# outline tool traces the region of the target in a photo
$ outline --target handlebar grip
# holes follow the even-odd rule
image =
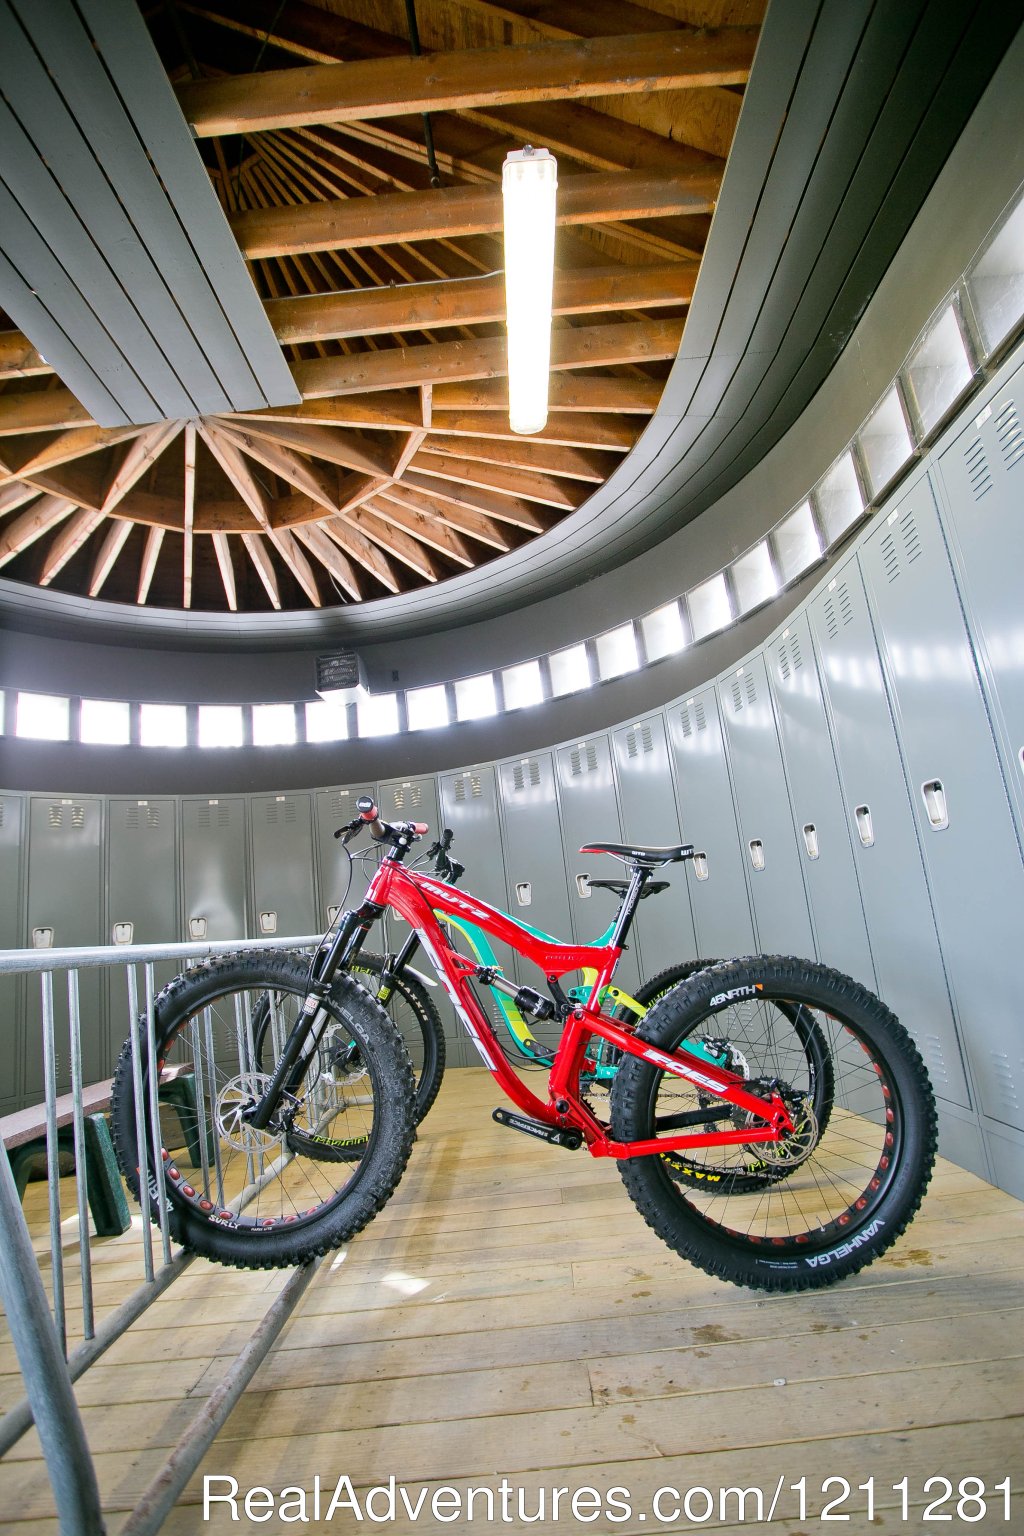
[[[360,796],[356,802],[356,808],[359,813],[360,819],[369,826],[371,834],[374,838],[381,839],[386,835],[386,829],[382,820],[377,806],[370,796]]]
[[[416,822],[410,824],[412,832],[418,836],[425,836],[429,829],[428,824]]]

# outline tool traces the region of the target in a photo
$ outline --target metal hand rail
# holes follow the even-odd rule
[[[141,1222],[144,1279],[134,1292],[96,1326],[90,1257],[78,973],[82,969],[124,966],[136,1073],[136,1107],[142,1110],[139,1028],[147,1030],[150,1060],[153,1054],[154,965],[158,962],[195,960],[238,951],[308,949],[319,943],[320,934],[255,940],[0,951],[0,974],[39,974],[41,984],[51,1273],[53,1294],[52,1313],[5,1147],[0,1140],[0,1291],[28,1395],[0,1419],[0,1457],[35,1422],[38,1428],[57,1509],[61,1536],[101,1536],[104,1531],[96,1475],[71,1385],[191,1263],[193,1255],[172,1250],[163,1185],[159,1208],[163,1265],[154,1269],[151,1223]],[[206,1406],[200,1410],[132,1513],[125,1529],[139,1536],[157,1531],[244,1389],[294,1311],[317,1267],[314,1263],[294,1272]],[[67,972],[72,1112],[81,1270],[84,1341],[68,1355],[59,1174],[53,975]],[[148,1148],[140,1144],[140,1186],[146,1188]],[[139,965],[144,966],[144,1010],[139,1011]],[[150,1105],[155,1137],[159,1139],[157,1107]]]

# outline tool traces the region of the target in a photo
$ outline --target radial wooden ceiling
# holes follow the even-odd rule
[[[531,540],[578,507],[627,454],[656,406],[677,349],[747,78],[765,0],[590,0],[568,3],[420,0],[416,11],[424,58],[412,58],[403,0],[172,0],[150,8],[149,25],[303,397],[299,407],[111,430],[97,427],[20,332],[0,333],[0,568],[14,580],[117,602],[209,610],[295,609],[353,603],[436,582]],[[530,141],[558,155],[560,183],[551,415],[542,435],[519,439],[508,430],[504,362],[500,174],[505,153]],[[428,107],[441,185],[431,186],[422,110]]]

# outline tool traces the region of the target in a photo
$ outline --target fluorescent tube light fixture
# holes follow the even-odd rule
[[[545,149],[526,148],[510,153],[504,161],[502,179],[508,347],[508,377],[511,430],[526,435],[541,431],[547,421],[557,172],[556,159]]]

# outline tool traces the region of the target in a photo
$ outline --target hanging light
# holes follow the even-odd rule
[[[557,161],[547,150],[528,146],[505,157],[502,174],[510,426],[515,433],[530,434],[542,431],[547,419],[553,273]]]

